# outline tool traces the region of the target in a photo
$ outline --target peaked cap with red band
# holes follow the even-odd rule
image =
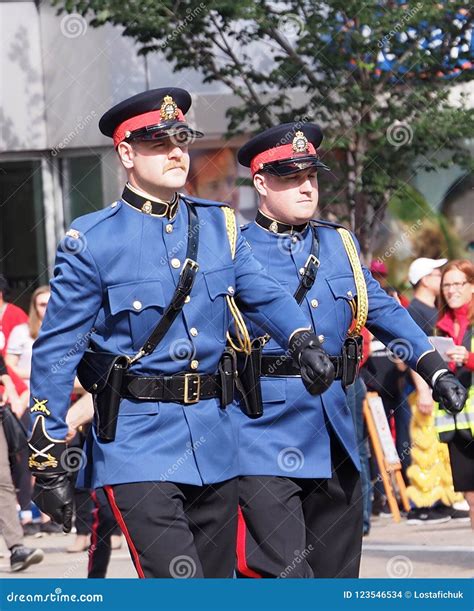
[[[324,169],[330,169],[320,161],[317,150],[323,139],[321,128],[316,124],[297,122],[274,126],[255,136],[238,151],[238,160],[243,166],[250,167],[252,175],[258,172],[266,172],[276,175],[283,176],[295,173],[311,167],[320,167]]]
[[[177,134],[181,135],[179,141],[184,143],[188,140],[202,137],[203,133],[192,129],[186,124],[185,115],[191,105],[191,96],[185,89],[169,87],[150,90],[136,95],[121,102],[106,112],[99,121],[99,129],[105,135],[113,138],[115,148],[121,141],[146,140],[154,140]]]

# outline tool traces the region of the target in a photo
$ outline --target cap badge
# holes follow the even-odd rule
[[[292,148],[295,153],[304,153],[308,151],[308,141],[305,135],[301,131],[297,131],[293,139],[292,144]]]
[[[278,223],[275,221],[274,221],[270,224],[269,229],[270,231],[274,233],[278,233]]]
[[[178,109],[177,105],[171,96],[168,95],[164,97],[160,110],[161,116],[163,120],[170,121],[177,118],[179,113],[178,114]]]

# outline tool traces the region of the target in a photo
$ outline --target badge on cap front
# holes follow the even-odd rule
[[[164,97],[160,110],[161,116],[163,120],[170,121],[177,118],[179,113],[178,114],[178,109],[177,105],[171,96],[168,95]]]
[[[292,148],[295,153],[303,153],[308,152],[308,141],[305,135],[301,131],[297,131],[293,139],[292,144]]]

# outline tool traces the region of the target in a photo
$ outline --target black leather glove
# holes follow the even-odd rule
[[[74,486],[66,473],[61,474],[36,474],[36,481],[33,492],[33,500],[42,512],[46,514],[55,522],[63,525],[63,531],[68,534],[71,530],[72,526],[74,495]]]
[[[458,414],[463,408],[467,398],[467,390],[453,374],[449,372],[445,372],[436,379],[433,389],[433,399],[438,402],[443,409],[452,414]]]
[[[335,376],[334,367],[327,354],[321,347],[321,345],[316,335],[310,331],[306,330],[295,333],[292,337],[289,344],[290,352],[295,362],[300,368],[303,383],[308,391],[313,395],[317,395],[322,393],[327,390],[333,381]]]
[[[30,448],[29,465],[30,470],[37,477],[33,492],[33,499],[43,513],[49,515],[54,522],[63,525],[63,531],[67,533],[71,531],[72,523],[74,492],[74,486],[68,475],[78,470],[79,465],[75,464],[77,453],[72,449],[68,450],[65,442],[51,437],[47,434],[44,415],[36,417],[28,444]],[[73,455],[68,455],[69,451]]]

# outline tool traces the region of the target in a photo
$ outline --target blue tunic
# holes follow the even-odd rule
[[[325,478],[331,476],[330,444],[329,427],[333,430],[358,469],[360,464],[353,419],[340,381],[336,381],[320,396],[310,396],[299,377],[261,377],[264,414],[259,420],[249,420],[238,407],[232,407],[231,415],[238,439],[240,470],[241,475],[260,475],[308,478]],[[352,321],[352,315],[349,303],[357,294],[352,269],[340,236],[332,224],[321,222],[318,228],[320,265],[315,283],[302,302],[301,309],[310,320],[327,353],[340,356],[343,343]],[[304,265],[311,251],[312,240],[311,231],[307,228],[300,239],[284,234],[274,234],[254,222],[242,228],[242,234],[251,246],[254,255],[271,275],[278,280],[282,288],[294,293],[301,277],[299,271]],[[408,364],[414,368],[421,355],[433,349],[426,336],[401,306],[380,287],[367,268],[363,267],[368,292],[369,308],[367,328],[386,345],[398,338],[406,348]],[[265,354],[282,354],[281,348],[272,339],[263,350]],[[248,321],[253,336],[263,335],[263,331],[258,324]]]
[[[172,296],[186,255],[188,216],[184,202],[180,200],[177,214],[173,220],[143,213],[121,200],[105,209],[77,219],[59,246],[46,316],[33,350],[31,389],[32,400],[44,401],[49,414],[45,416],[46,433],[52,438],[63,439],[67,431],[65,420],[77,366],[91,338],[103,351],[134,356],[152,331]],[[268,277],[239,232],[235,258],[232,259],[221,203],[193,199],[200,226],[198,261],[200,267],[189,301],[155,351],[131,367],[131,374],[168,375],[186,371],[212,374],[216,372],[230,322],[230,315],[225,298],[233,292],[250,318],[267,329],[285,350],[290,335],[296,328],[309,327],[307,318],[275,280]],[[102,444],[95,436],[88,441],[86,469],[78,483],[95,487],[107,484],[160,480],[199,485],[222,481],[238,475],[238,454],[229,414],[214,397],[192,405],[123,399],[121,403],[115,442]],[[197,361],[197,369],[191,369],[191,361]]]

